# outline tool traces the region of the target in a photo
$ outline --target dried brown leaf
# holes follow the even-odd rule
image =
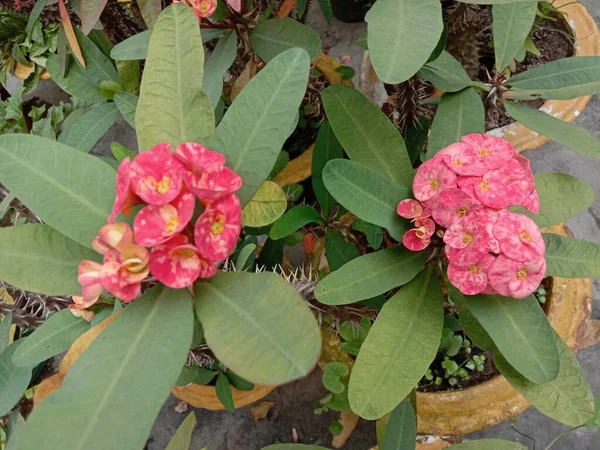
[[[338,435],[333,437],[332,444],[333,448],[341,448],[346,442],[358,424],[359,416],[351,411],[342,411],[338,420],[338,421],[343,427],[342,432]]]
[[[278,18],[283,18],[288,17],[292,9],[296,6],[297,0],[284,0],[278,12],[277,17]]]
[[[235,81],[232,86],[230,95],[232,102],[237,97],[242,90],[257,72],[257,64],[252,57],[248,63],[239,77]]]
[[[265,419],[267,417],[268,413],[272,407],[277,403],[269,401],[263,401],[258,403],[257,403],[250,408],[249,411],[252,419],[255,420]]]
[[[64,0],[58,0],[59,10],[64,30],[70,47],[75,57],[84,68],[86,68],[85,60],[84,59],[78,42],[68,13],[64,4]]]
[[[580,345],[580,349],[588,348],[600,342],[600,320],[590,320],[587,325],[582,341]]]

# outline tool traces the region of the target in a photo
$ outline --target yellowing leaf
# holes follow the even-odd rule
[[[247,205],[243,208],[242,215],[242,222],[244,226],[257,227],[265,226],[275,222],[278,218],[282,216],[285,211],[287,206],[287,202],[285,194],[281,187],[277,183],[270,181],[264,181],[254,196]]]
[[[64,30],[71,49],[74,55],[82,66],[86,68],[85,60],[84,59],[78,42],[68,13],[64,4],[64,0],[59,0],[59,10]]]
[[[311,176],[311,167],[314,145],[314,143],[302,154],[288,163],[286,167],[277,175],[273,181],[281,186],[302,182]]]

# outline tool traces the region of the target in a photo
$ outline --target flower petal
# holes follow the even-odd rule
[[[413,189],[416,199],[422,202],[429,200],[435,197],[444,189],[450,187],[456,187],[457,175],[448,168],[440,159],[434,158],[422,164],[417,170],[413,183]]]
[[[412,251],[421,251],[425,249],[430,243],[430,238],[428,237],[421,238],[417,236],[417,229],[413,229],[406,232],[403,237],[403,243],[406,248]]]
[[[116,183],[116,195],[112,210],[107,223],[114,223],[119,213],[123,212],[126,216],[130,215],[131,207],[137,204],[141,203],[141,199],[139,199],[131,187],[130,182],[130,169],[131,161],[128,156],[121,161],[117,172]]]
[[[499,216],[493,227],[493,235],[498,241],[500,249],[506,256],[514,260],[521,261],[529,261],[544,256],[545,250],[545,244],[540,231],[535,222],[525,215],[511,212],[506,212]]]
[[[183,143],[177,146],[176,153],[180,161],[190,168],[205,169],[211,166],[220,165],[220,166],[225,165],[226,161],[224,156],[221,153],[212,151],[200,144],[191,142]]]
[[[423,212],[423,207],[417,200],[411,199],[406,199],[398,203],[397,209],[397,214],[404,218],[411,219],[416,218],[421,216]]]
[[[175,289],[187,287],[194,283],[199,276],[206,278],[216,274],[216,268],[214,263],[201,257],[196,247],[192,245],[181,245],[177,246],[167,245],[173,241],[169,241],[168,243],[154,247],[151,252],[150,257],[150,268],[152,275],[167,286]]]
[[[501,295],[508,297],[519,298],[524,298],[530,295],[537,289],[544,277],[546,269],[546,262],[544,258],[539,258],[532,261],[522,262],[513,260],[501,254],[496,260],[488,272],[488,278],[493,289]]]
[[[234,249],[241,230],[241,206],[238,196],[232,193],[209,203],[195,225],[195,243],[201,254],[204,258],[213,261],[217,261],[224,260]]]
[[[226,166],[211,166],[201,171],[200,175],[192,172],[186,172],[184,175],[185,182],[190,191],[203,201],[208,201],[216,199],[233,192],[237,191],[242,185],[242,178]]]

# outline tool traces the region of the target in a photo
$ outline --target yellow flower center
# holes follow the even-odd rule
[[[179,221],[177,217],[176,217],[169,219],[166,224],[166,231],[169,233],[174,233],[176,230],[179,223]]]
[[[185,259],[190,258],[194,256],[195,256],[195,252],[193,250],[189,249],[180,249],[173,253],[174,260],[180,258]]]
[[[156,191],[160,194],[162,195],[167,193],[170,189],[170,181],[168,178],[164,178],[159,182],[157,183],[156,187]]]
[[[464,164],[465,163],[461,160],[453,160],[452,162],[454,166],[463,166]]]
[[[483,181],[480,181],[479,185],[482,190],[486,192],[490,190],[490,186],[489,185],[486,181],[482,180]]]
[[[436,231],[436,235],[441,238],[443,238],[445,233],[445,231],[441,229],[439,229]]]
[[[527,231],[523,231],[519,233],[519,237],[523,240],[527,242],[531,242],[532,238],[530,234]]]
[[[517,271],[515,275],[518,280],[522,280],[526,278],[528,276],[528,272],[526,268],[522,268],[521,270]]]
[[[479,268],[478,265],[473,265],[468,268],[468,271],[472,274],[477,274],[479,272]]]
[[[468,245],[472,244],[473,240],[473,236],[471,233],[467,232],[463,232],[462,239],[463,243],[467,244]]]
[[[439,189],[440,185],[439,180],[437,179],[431,179],[429,184],[431,188],[436,190]]]
[[[480,156],[488,156],[492,153],[490,149],[486,148],[482,148],[478,150],[479,157]]]
[[[464,207],[463,207],[456,209],[456,215],[460,217],[463,217],[467,215],[468,213],[468,209]]]
[[[219,214],[211,225],[210,229],[212,234],[215,235],[219,234],[224,231],[224,227],[226,220],[226,219],[225,215],[221,214]]]

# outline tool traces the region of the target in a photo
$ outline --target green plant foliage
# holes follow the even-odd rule
[[[100,227],[105,224],[110,213],[115,195],[115,171],[106,164],[95,157],[50,140],[30,135],[0,135],[0,154],[2,161],[0,168],[0,181],[47,224],[84,246],[88,246]]]
[[[87,79],[83,69],[71,58],[67,59],[66,75],[64,75],[61,69],[60,56],[56,54],[49,57],[46,63],[46,68],[52,79],[60,88],[75,98],[92,101],[104,101],[101,91],[100,86]]]
[[[440,341],[443,323],[443,300],[439,282],[434,270],[434,265],[430,265],[426,270],[422,272],[385,303],[362,346],[351,374],[349,386],[349,399],[352,410],[363,418],[371,420],[376,419],[391,411],[408,395],[421,378],[435,357]]]
[[[546,276],[558,276],[568,278],[593,278],[600,277],[600,245],[594,242],[580,240],[573,238],[547,233],[542,233],[546,246]]]
[[[322,382],[324,387],[328,390],[333,393],[340,394],[346,389],[346,385],[342,382],[341,378],[348,376],[350,372],[346,364],[338,362],[331,362],[326,365],[322,375]]]
[[[21,342],[17,341],[8,346],[0,355],[0,415],[4,416],[12,409],[21,398],[27,387],[31,379],[32,371],[32,367],[18,367],[13,364],[12,357]]]
[[[454,450],[526,450],[528,448],[519,443],[498,439],[481,439],[453,445],[450,447]],[[484,0],[483,1],[491,2],[494,0]],[[477,3],[481,3],[482,0],[478,0]],[[466,3],[471,3],[464,0]]]
[[[275,58],[251,80],[236,98],[221,121],[210,143],[210,148],[225,155],[228,166],[243,178],[243,186],[237,193],[243,206],[248,203],[272,169],[285,141],[292,131],[292,125],[296,118],[299,106],[305,93],[310,65],[308,55],[303,49],[290,49]]]
[[[16,450],[18,447],[18,442],[19,436],[24,426],[25,422],[21,414],[18,410],[13,410],[9,417],[7,425],[8,433],[8,437],[6,445],[5,450]]]
[[[300,48],[307,51],[311,61],[317,58],[321,51],[322,45],[321,40],[317,32],[313,29],[308,27],[293,19],[287,17],[282,19],[275,18],[266,20],[259,23],[250,33],[250,42],[254,51],[264,62],[269,62],[280,54],[291,48]]]
[[[343,158],[343,150],[332,129],[328,122],[324,121],[321,125],[318,133],[313,152],[311,168],[311,181],[313,190],[325,217],[328,215],[335,201],[326,188],[323,182],[322,176],[322,172],[327,162],[334,159]]]
[[[505,107],[509,115],[527,127],[585,156],[600,159],[600,140],[583,128],[561,120],[541,110],[522,105],[515,102],[504,102]],[[599,83],[599,92],[600,90],[600,81]]]
[[[217,376],[216,389],[216,394],[218,398],[226,409],[232,413],[235,409],[231,388],[229,381],[226,375],[222,372]]]
[[[97,86],[104,81],[109,80],[120,84],[120,79],[115,67],[110,60],[96,45],[92,40],[82,32],[79,28],[75,27],[75,33],[85,61],[86,66],[83,70],[84,76]]]
[[[193,411],[188,414],[176,431],[174,435],[167,446],[165,450],[190,450],[191,443],[193,430],[196,423],[195,412]]]
[[[359,324],[351,321],[343,321],[338,330],[338,332],[343,341],[340,346],[343,350],[354,356],[358,355],[360,349],[370,330],[372,325],[371,320],[365,317],[361,317]]]
[[[161,0],[136,0],[136,4],[137,4],[140,11],[143,19],[148,28],[153,29],[158,19],[161,12],[162,6]]]
[[[214,114],[209,99],[202,90],[204,58],[202,42],[198,39],[199,27],[197,18],[186,4],[177,3],[170,6],[163,11],[156,23],[151,36],[135,119],[139,150],[146,151],[158,143],[167,142],[174,146],[182,142],[206,142],[214,131]]]
[[[34,366],[68,349],[76,339],[90,328],[90,323],[81,317],[75,317],[68,308],[54,314],[29,336],[23,339],[21,343],[13,355],[13,361],[16,366],[21,367],[29,367]]]
[[[353,229],[364,233],[370,246],[376,250],[380,247],[383,241],[383,231],[381,227],[372,224],[364,221],[360,219],[357,219],[352,226]]]
[[[116,61],[116,65],[123,89],[127,92],[137,96],[139,95],[141,77],[140,72],[140,63],[136,60],[129,60],[127,61]]]
[[[534,383],[541,384],[549,382],[557,378],[559,370],[559,356],[554,337],[554,332],[543,311],[533,295],[523,299],[514,299],[496,295],[467,296],[468,308],[492,339],[497,348],[512,366],[522,375]]]
[[[594,398],[584,373],[574,355],[559,335],[555,333],[555,338],[560,358],[560,370],[556,379],[544,384],[535,384],[528,380],[517,372],[498,352],[494,353],[495,365],[514,388],[530,402],[538,410],[551,418],[567,425],[576,426],[581,425],[593,417],[594,409]]]
[[[536,16],[538,1],[534,0],[527,1],[515,2],[508,4],[500,4],[496,5],[492,8],[493,18],[493,40],[496,62],[496,68],[501,71],[505,69],[516,57],[530,32]]]
[[[130,124],[132,128],[135,128],[135,117],[139,98],[131,93],[125,92],[118,92],[114,95],[113,99],[119,111],[125,120]]]
[[[314,223],[323,224],[323,221],[319,213],[313,208],[307,205],[299,205],[293,207],[288,211],[274,223],[269,233],[270,239],[281,239],[293,233],[309,223]]]
[[[323,181],[330,194],[345,208],[364,221],[380,226],[388,230],[393,238],[400,241],[407,228],[407,221],[401,218],[396,212],[398,202],[408,197],[409,191],[405,188],[391,182],[376,170],[356,162],[342,159],[336,159],[328,162],[323,170]]]
[[[78,15],[81,20],[81,24],[83,33],[87,35],[93,28],[99,19],[102,12],[108,0],[80,0],[79,2]]]
[[[10,341],[11,335],[12,315],[12,311],[8,311],[0,323],[0,355],[8,346]]]
[[[111,51],[110,56],[115,60],[141,60],[146,59],[149,44],[152,31],[150,29],[136,34],[114,46]]]
[[[428,255],[424,252],[413,252],[402,247],[383,250],[361,256],[352,260],[339,269],[333,272],[319,282],[315,290],[315,296],[321,303],[333,305],[347,304],[367,299],[385,292],[395,287],[406,283],[413,279],[424,267]]]
[[[21,448],[60,448],[66,450],[104,450],[143,447],[157,415],[179,374],[188,352],[193,332],[193,316],[191,295],[185,290],[172,290],[159,285],[148,291],[124,310],[77,360],[66,375],[61,388],[38,405],[28,419],[20,438]]]
[[[114,123],[118,116],[119,112],[115,104],[115,103],[96,104],[78,120],[71,125],[68,135],[64,143],[69,146],[86,153],[89,152],[98,141]]]
[[[403,400],[392,412],[386,427],[383,442],[382,449],[387,450],[414,450],[417,436],[417,427],[415,413],[413,407],[409,401]]]
[[[231,386],[241,391],[251,391],[255,386],[254,384],[240,377],[231,371],[228,371],[226,374]]]
[[[564,100],[586,95],[591,95],[600,92],[600,56],[577,56],[557,60],[516,75],[508,80],[508,84],[519,94],[537,95],[547,99],[553,99]]]
[[[325,238],[325,246],[326,256],[329,267],[332,272],[337,270],[348,262],[358,257],[359,256],[359,252],[356,246],[348,242],[341,236],[332,230],[327,228]]]
[[[454,58],[449,52],[442,51],[436,59],[424,65],[418,73],[420,78],[430,82],[439,89],[446,92],[456,92],[472,86],[477,86],[482,88],[486,88],[485,84],[476,82],[471,80],[459,61]]]
[[[206,281],[196,284],[196,314],[204,329],[206,342],[219,360],[238,375],[253,383],[268,384],[281,384],[306,375],[313,367],[319,355],[321,344],[320,331],[312,313],[295,289],[280,276],[273,273],[226,272],[218,274]]]
[[[455,287],[451,283],[447,282],[446,284],[450,300],[457,306],[459,315],[460,324],[469,338],[480,348],[484,350],[493,350],[495,347],[494,343],[490,336],[473,315],[469,309],[465,296]]]
[[[287,201],[286,196],[282,189],[278,184],[271,181],[265,181],[258,190],[247,205],[243,208],[242,215],[242,222],[244,226],[259,227],[269,225],[279,219],[284,213],[287,207]]]
[[[459,142],[461,137],[470,133],[485,133],[485,113],[483,103],[480,97],[471,87],[464,90],[456,93],[447,93],[442,97],[432,124],[429,139],[428,150],[425,156],[428,159],[432,158],[441,149],[455,142]]]
[[[373,67],[379,78],[386,83],[394,84],[404,82],[414,75],[426,62],[436,47],[443,29],[442,12],[439,0],[378,0],[368,12],[365,19],[368,25],[368,48]]]
[[[337,138],[350,158],[355,161],[378,171],[390,180],[407,188],[411,188],[414,172],[403,139],[398,131],[388,118],[378,107],[374,105],[360,92],[352,88],[339,85],[333,85],[322,91],[322,100],[331,126]]]
[[[206,61],[204,69],[203,90],[208,96],[214,109],[217,105],[221,96],[223,88],[223,77],[226,71],[229,69],[235,58],[237,53],[237,35],[234,31],[230,31],[220,38],[218,43]]]
[[[124,159],[128,157],[132,159],[138,154],[130,149],[124,146],[117,142],[113,141],[111,144],[111,152],[116,161],[119,163]]]

